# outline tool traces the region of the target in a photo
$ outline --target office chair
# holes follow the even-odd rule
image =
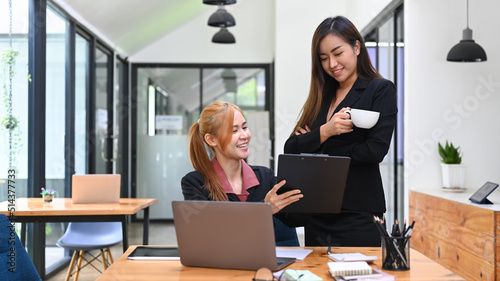
[[[274,224],[275,240],[276,246],[300,246],[298,239],[298,236],[295,228],[289,227],[287,226],[282,222],[278,219],[273,216]]]
[[[100,257],[105,271],[108,266],[114,262],[110,251],[110,247],[119,244],[122,240],[122,226],[121,222],[70,222],[66,231],[62,237],[55,243],[60,247],[74,251],[67,273],[65,281],[68,281],[72,275],[76,260],[77,262],[77,266],[74,274],[74,281],[78,280],[79,273],[82,268],[88,265],[90,265],[98,271],[102,273],[99,269],[92,264],[92,262]],[[100,254],[94,256],[90,251],[100,249]],[[93,259],[88,260],[84,257],[85,253],[89,254]],[[82,267],[82,259],[86,261],[85,265]],[[107,259],[105,253],[105,252],[107,252]]]
[[[29,280],[41,280],[41,279],[34,265],[15,231],[14,227],[6,215],[0,213],[0,265],[0,280],[20,281]]]

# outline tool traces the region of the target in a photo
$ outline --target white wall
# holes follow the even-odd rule
[[[469,26],[473,31],[473,39],[486,50],[488,61],[478,63],[454,63],[446,61],[447,52],[462,38],[462,31],[466,26],[466,1],[446,0],[439,1],[427,0],[406,0],[405,5],[405,164],[406,171],[405,184],[407,188],[415,189],[424,188],[441,188],[440,160],[437,149],[437,141],[449,140],[461,147],[463,154],[463,162],[467,167],[465,187],[474,191],[487,181],[500,182],[500,163],[497,158],[500,154],[500,74],[500,38],[498,30],[500,19],[496,14],[500,7],[498,0],[487,0],[469,1]]]
[[[217,9],[216,5],[206,13],[189,22],[184,26],[158,40],[157,42],[129,57],[130,61],[134,63],[248,63],[271,63],[274,56],[274,0],[244,0],[232,5],[226,6],[226,10],[235,18],[236,25],[227,29],[235,36],[236,44],[215,44],[211,42],[213,36],[220,28],[207,26],[208,19]]]

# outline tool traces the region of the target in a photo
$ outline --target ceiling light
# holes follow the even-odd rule
[[[236,2],[236,0],[203,0],[203,4],[213,5],[217,5],[221,4],[224,5],[228,5],[235,4]]]
[[[215,34],[212,39],[212,42],[215,43],[222,43],[224,44],[235,43],[235,37],[224,27],[222,27],[220,31]]]
[[[487,60],[486,54],[484,50],[480,45],[476,44],[472,37],[472,31],[469,27],[468,18],[469,13],[468,10],[468,0],[467,1],[467,27],[463,31],[463,39],[450,50],[447,56],[447,61],[460,62],[479,62]]]
[[[221,5],[216,12],[211,15],[208,21],[208,25],[210,26],[217,27],[227,27],[234,26],[235,24],[235,20],[233,16],[227,12],[224,8],[225,7]]]

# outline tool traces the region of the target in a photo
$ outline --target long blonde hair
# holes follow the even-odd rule
[[[207,134],[217,137],[221,144],[221,150],[224,151],[231,139],[233,128],[233,123],[235,110],[239,111],[243,116],[242,110],[234,104],[227,102],[217,101],[205,108],[200,115],[200,119],[191,126],[188,136],[188,143],[190,158],[192,164],[195,170],[201,174],[205,182],[204,186],[210,193],[211,199],[217,201],[228,201],[227,195],[224,191],[220,180],[212,164],[206,149],[206,142],[204,136]],[[209,146],[212,152],[215,154],[213,147]]]

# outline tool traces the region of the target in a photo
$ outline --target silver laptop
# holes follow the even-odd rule
[[[277,258],[271,206],[267,203],[216,201],[172,201],[172,205],[176,235],[181,263],[186,266],[248,270],[256,270],[262,267],[266,267],[274,271],[279,270],[294,262],[294,258]]]
[[[121,176],[118,174],[88,174],[84,175],[72,175],[72,203],[75,204],[108,203],[119,203],[120,195]]]

